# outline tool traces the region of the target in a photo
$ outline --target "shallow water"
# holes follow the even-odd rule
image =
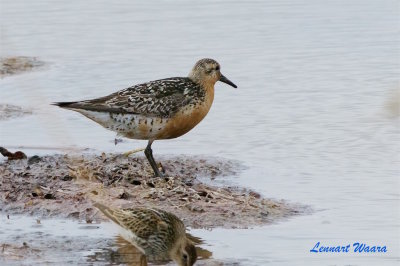
[[[33,115],[0,122],[0,142],[9,147],[40,147],[91,148],[100,151],[123,151],[146,146],[143,141],[127,141],[114,146],[115,135],[78,114],[50,106],[50,102],[94,98],[140,82],[173,76],[185,76],[197,59],[204,57],[216,58],[221,64],[223,73],[240,87],[236,90],[223,84],[217,84],[214,105],[205,120],[188,134],[176,140],[155,142],[155,154],[202,154],[239,159],[250,167],[239,176],[226,178],[229,182],[254,188],[268,197],[281,198],[311,206],[315,211],[312,215],[297,217],[270,226],[248,230],[193,230],[204,239],[215,258],[244,265],[378,265],[395,265],[400,261],[399,146],[400,140],[398,115],[390,112],[386,106],[400,86],[398,2],[390,0],[376,1],[207,1],[191,2],[180,0],[152,2],[126,1],[111,4],[107,1],[31,1],[1,0],[1,56],[37,56],[49,64],[43,69],[0,80],[0,101],[33,109]],[[308,251],[319,241],[326,245],[345,245],[356,242],[387,246],[388,252],[381,254],[313,254]],[[52,151],[24,148],[28,155]]]

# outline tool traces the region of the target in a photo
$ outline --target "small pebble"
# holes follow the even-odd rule
[[[69,218],[73,218],[78,219],[80,216],[80,212],[72,212],[66,217]]]
[[[54,195],[50,193],[48,193],[44,195],[44,198],[47,199],[55,199]]]
[[[251,191],[250,190],[249,195],[257,199],[260,199],[261,197],[262,196],[258,193],[253,191]]]
[[[64,175],[66,176],[61,177],[61,180],[66,181],[70,181],[74,178],[73,177],[69,175]]]
[[[119,199],[128,199],[130,196],[128,193],[124,192],[119,195]]]
[[[132,179],[131,184],[136,185],[141,185],[141,181],[137,180],[133,180]]]

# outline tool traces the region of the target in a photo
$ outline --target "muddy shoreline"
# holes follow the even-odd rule
[[[71,252],[69,259],[72,264],[83,263],[82,259],[71,258],[82,250],[87,250],[87,245],[91,242],[92,251],[82,258],[86,263],[142,265],[142,254],[136,252],[130,244],[117,241],[117,249],[113,238],[98,238],[92,243],[86,236],[89,230],[97,229],[108,220],[92,206],[94,202],[101,202],[107,205],[118,207],[146,206],[160,208],[174,213],[184,221],[185,225],[195,229],[230,228],[246,228],[273,223],[295,215],[307,213],[306,206],[290,204],[282,200],[268,199],[256,192],[242,187],[221,185],[221,178],[225,181],[237,176],[244,169],[240,162],[220,158],[195,156],[157,156],[166,171],[166,178],[154,178],[153,172],[142,153],[136,153],[128,157],[121,154],[96,154],[70,149],[60,149],[69,154],[60,154],[41,156],[18,156],[14,149],[11,155],[3,152],[9,159],[0,159],[0,211],[6,228],[19,230],[26,229],[24,237],[17,231],[8,236],[8,241],[1,243],[0,261],[7,263],[51,262],[58,264],[60,258]],[[28,71],[45,64],[35,58],[23,57],[0,58],[0,78]],[[31,110],[8,104],[0,104],[0,121],[32,114]],[[212,253],[198,246],[199,260],[196,265],[224,265],[225,263],[212,258]],[[53,236],[53,228],[62,231],[64,226],[70,226],[77,235]],[[74,221],[88,226],[78,226],[68,221]],[[32,228],[42,228],[38,233]]]
[[[81,219],[89,222],[102,216],[91,205],[96,201],[119,207],[144,206],[161,208],[174,213],[184,221],[186,225],[195,228],[246,228],[270,223],[302,212],[301,208],[281,201],[264,198],[256,192],[247,189],[236,187],[221,187],[213,184],[212,180],[224,176],[234,176],[241,168],[238,162],[215,158],[187,157],[179,156],[171,158],[160,157],[168,177],[162,178],[155,178],[144,157],[139,155],[129,157],[119,154],[104,154],[98,155],[89,154],[77,155],[52,155],[40,157],[36,156],[20,160],[6,160],[0,164],[0,195],[0,211],[9,214],[28,214],[40,217],[51,217]]]
[[[0,211],[9,214],[27,214],[43,217],[73,218],[90,222],[100,216],[91,204],[96,201],[119,207],[144,206],[161,208],[176,214],[191,228],[246,228],[250,226],[264,225],[302,212],[304,207],[291,205],[283,201],[268,199],[254,191],[238,187],[218,187],[213,180],[223,176],[235,176],[241,169],[240,163],[219,158],[204,158],[192,156],[160,157],[167,174],[167,178],[154,178],[153,173],[144,157],[137,154],[129,158],[123,155],[113,154],[80,154],[76,155],[59,154],[40,157],[36,156],[21,159],[0,161]],[[43,62],[34,57],[17,56],[19,57],[0,58],[0,77],[17,74],[44,65]],[[32,113],[32,111],[4,103],[0,108],[0,121]]]

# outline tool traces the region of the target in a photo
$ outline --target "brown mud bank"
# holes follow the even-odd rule
[[[44,62],[41,61],[34,57],[18,56],[14,56],[16,57],[0,57],[0,78],[11,75],[17,74],[28,71],[32,70],[34,68],[39,67],[44,65]]]
[[[216,179],[235,175],[242,168],[238,162],[214,158],[189,157],[185,156],[158,158],[162,162],[168,177],[162,178],[155,178],[151,169],[144,157],[138,156],[129,158],[123,155],[107,154],[98,155],[89,154],[79,155],[55,155],[40,157],[36,156],[20,160],[6,160],[0,164],[0,211],[10,214],[28,214],[44,217],[59,217],[83,219],[89,222],[101,216],[92,205],[94,200],[113,206],[121,207],[144,206],[162,208],[175,214],[183,220],[187,226],[194,228],[211,228],[215,227],[234,228],[244,228],[251,226],[267,224],[304,211],[304,207],[292,205],[278,200],[267,199],[255,192],[247,189],[232,186],[222,187],[214,184]]]
[[[0,57],[0,78],[4,78],[4,77],[22,73],[33,70],[35,68],[40,67],[46,64],[42,61],[41,61],[34,57],[18,56],[13,57]],[[32,114],[32,111],[21,107],[9,104],[0,103],[0,121]]]

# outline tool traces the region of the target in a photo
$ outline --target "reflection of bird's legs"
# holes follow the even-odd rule
[[[155,176],[159,177],[163,177],[163,175],[159,170],[155,161],[153,157],[151,146],[153,142],[153,140],[149,140],[148,144],[145,150],[144,151],[145,154],[155,174]]]
[[[135,266],[148,266],[146,257],[140,250],[131,243],[126,241],[126,240],[119,236],[116,239],[116,243],[118,247],[116,254],[119,256],[115,256],[115,261],[113,260],[110,262],[124,263],[124,265]]]

